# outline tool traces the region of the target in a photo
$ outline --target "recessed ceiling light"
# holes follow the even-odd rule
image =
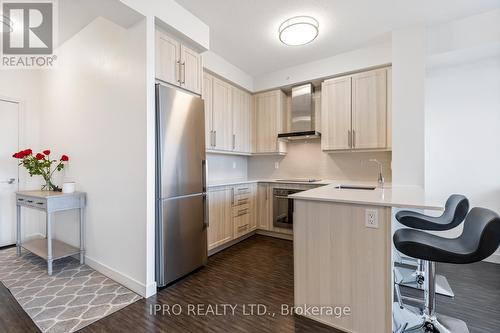
[[[281,24],[279,28],[279,37],[280,41],[287,45],[294,46],[303,45],[307,44],[311,42],[318,36],[319,32],[319,25],[318,21],[314,18],[309,16],[297,16],[288,19]]]

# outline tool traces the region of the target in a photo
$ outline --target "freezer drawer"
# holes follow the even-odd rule
[[[160,201],[157,223],[156,260],[156,278],[158,286],[161,287],[185,275],[206,264],[207,258],[207,223],[206,218],[207,214],[206,197],[205,193],[197,195],[188,196]]]

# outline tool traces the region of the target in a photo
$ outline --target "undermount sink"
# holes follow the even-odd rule
[[[374,190],[377,188],[374,186],[365,186],[347,185],[339,185],[334,188],[341,189],[346,189],[363,190]]]

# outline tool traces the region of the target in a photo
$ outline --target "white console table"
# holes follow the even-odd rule
[[[59,192],[49,191],[18,191],[16,195],[17,221],[17,255],[21,256],[21,248],[25,249],[47,261],[47,269],[48,275],[52,275],[52,267],[53,261],[62,258],[80,254],[80,263],[84,265],[84,211],[86,198],[86,194],[82,192],[76,192],[68,194]],[[63,242],[52,238],[52,213],[59,211],[72,210],[79,209],[80,235],[80,247],[79,249]],[[46,238],[29,240],[23,243],[21,229],[21,207],[25,207],[45,211],[46,215]]]

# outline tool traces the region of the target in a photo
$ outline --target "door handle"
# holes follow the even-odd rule
[[[352,141],[351,130],[348,130],[348,145],[350,149],[352,146]]]
[[[179,84],[180,86],[181,82],[181,65],[180,61],[176,61],[176,82],[180,83]]]
[[[14,178],[9,178],[8,180],[4,181],[0,181],[0,183],[12,184],[17,180]]]
[[[356,133],[354,129],[352,131],[352,147],[355,148],[356,146]]]
[[[216,130],[214,130],[214,147],[218,146],[216,144],[217,140],[216,142],[217,137],[216,134]]]
[[[205,193],[207,189],[206,180],[206,160],[202,160],[201,166],[202,168],[202,192]]]
[[[203,213],[204,225],[207,229],[208,228],[210,224],[209,220],[208,211],[208,196],[205,194],[203,197]]]
[[[234,133],[232,136],[232,148],[234,151],[235,147],[235,142],[236,138]]]
[[[179,65],[183,66],[181,67],[182,71],[182,80],[181,84],[185,84],[185,62],[183,62]]]

